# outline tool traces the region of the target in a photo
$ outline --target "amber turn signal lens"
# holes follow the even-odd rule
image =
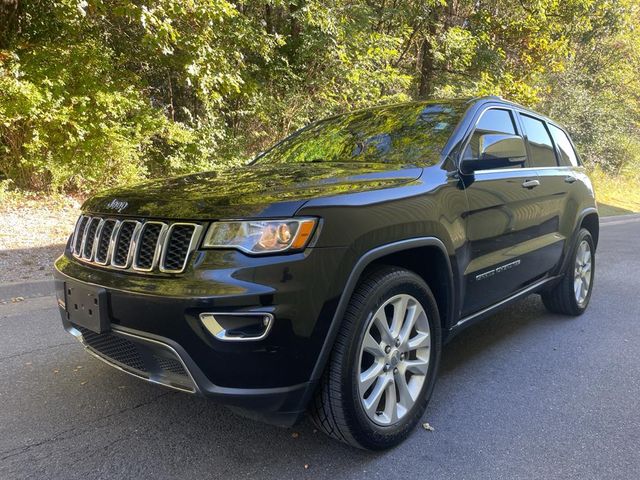
[[[304,247],[307,243],[310,237],[316,222],[313,220],[304,220],[299,226],[297,234],[293,242],[292,243],[291,248],[296,249],[300,249]]]

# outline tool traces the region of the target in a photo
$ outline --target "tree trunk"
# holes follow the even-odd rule
[[[10,49],[11,41],[18,28],[18,20],[20,7],[19,0],[0,0],[0,49]]]
[[[274,33],[273,18],[273,11],[272,6],[268,3],[266,4],[265,5],[265,27],[266,31],[269,35]]]
[[[420,99],[428,98],[433,95],[435,74],[435,39],[437,32],[438,24],[442,15],[442,7],[438,6],[433,8],[429,16],[426,35],[421,44],[420,49],[420,81],[418,91],[418,95]]]
[[[434,67],[434,49],[432,44],[431,35],[429,37],[425,38],[421,44],[420,53],[421,62],[420,69],[420,81],[418,91],[418,97],[422,99],[429,98],[433,93],[433,81],[435,76]]]

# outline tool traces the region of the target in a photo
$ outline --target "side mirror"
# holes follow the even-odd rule
[[[524,165],[527,156],[525,144],[523,138],[517,135],[497,134],[484,134],[479,137],[479,158],[466,158],[461,161],[460,169],[463,174],[470,174],[478,170],[505,168]]]

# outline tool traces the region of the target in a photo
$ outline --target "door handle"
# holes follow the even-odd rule
[[[538,186],[540,186],[540,184],[539,180],[525,180],[522,184],[522,186],[523,188],[532,189]]]
[[[565,177],[564,181],[567,183],[571,184],[577,181],[577,178],[571,175],[569,175]]]

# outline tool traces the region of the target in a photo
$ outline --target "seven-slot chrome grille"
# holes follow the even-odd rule
[[[73,256],[85,262],[116,269],[146,272],[158,271],[168,273],[179,273],[184,271],[191,253],[196,247],[202,228],[200,224],[177,222],[169,223],[157,221],[141,221],[125,219],[105,218],[98,216],[82,215],[77,222],[71,242],[71,249]]]

